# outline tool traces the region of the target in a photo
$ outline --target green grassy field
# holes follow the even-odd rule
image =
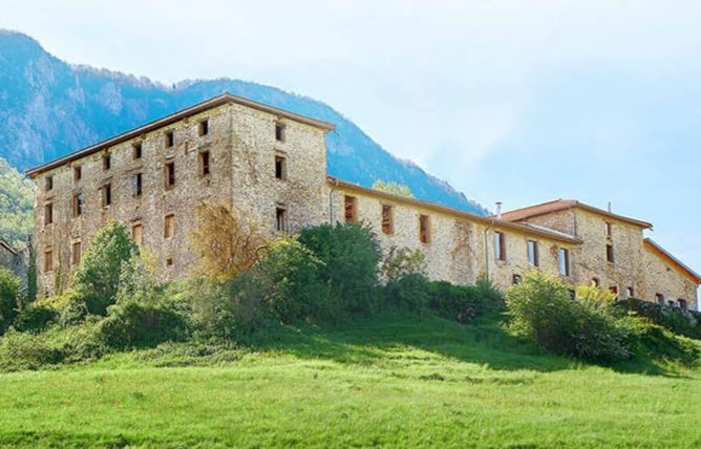
[[[88,364],[43,371],[0,374],[0,446],[13,447],[367,447],[701,447],[701,435],[696,424],[701,411],[701,370],[648,363],[601,367],[584,365],[544,354],[507,335],[494,323],[464,326],[428,317],[374,321],[334,330],[292,328],[256,349],[218,349],[184,344],[118,355]]]

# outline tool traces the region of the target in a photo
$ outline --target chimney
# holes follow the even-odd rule
[[[498,201],[497,203],[496,201],[496,219],[498,220],[502,220],[502,202]]]
[[[610,200],[608,203],[608,212],[611,213],[612,213],[612,203]]]

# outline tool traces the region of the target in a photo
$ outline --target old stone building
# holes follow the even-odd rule
[[[333,125],[237,97],[225,94],[28,171],[38,184],[35,220],[35,241],[41,293],[47,295],[65,288],[92,235],[111,218],[128,225],[136,242],[159,256],[161,281],[187,276],[198,259],[190,248],[189,237],[195,226],[194,208],[203,201],[249,210],[265,221],[270,232],[290,232],[325,222],[362,221],[372,227],[385,251],[392,246],[420,249],[426,256],[430,278],[473,284],[480,274],[487,274],[499,287],[507,288],[532,267],[554,273],[571,283],[593,282],[627,296],[668,301],[695,308],[699,277],[652,242],[644,241],[643,232],[651,224],[600,210],[577,202],[560,200],[491,217],[479,216],[432,203],[390,195],[327,176],[325,133],[334,129]]]
[[[0,237],[0,267],[7,268],[19,276],[25,276],[24,267],[22,254],[18,251],[5,240]]]

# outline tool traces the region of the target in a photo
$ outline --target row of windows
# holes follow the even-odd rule
[[[494,247],[495,259],[501,261],[506,261],[506,241],[504,233],[500,231],[494,231]],[[558,248],[558,263],[559,273],[564,276],[570,276],[570,257],[569,250],[565,248]],[[537,241],[533,240],[527,240],[527,254],[529,266],[539,267],[540,263],[539,256],[539,246]]]
[[[394,206],[387,204],[382,204],[380,217],[381,221],[381,229],[384,234],[391,235],[394,233]],[[346,222],[354,222],[358,220],[357,207],[357,198],[346,195],[344,198],[344,217]],[[420,213],[418,221],[418,235],[419,241],[426,244],[430,243],[430,235],[429,216]]]

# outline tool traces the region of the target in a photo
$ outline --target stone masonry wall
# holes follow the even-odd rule
[[[639,298],[647,301],[656,302],[656,295],[661,294],[666,304],[672,301],[678,306],[680,298],[687,301],[687,307],[691,310],[697,310],[697,285],[660,256],[647,248],[643,249],[643,261],[645,276],[645,281]]]

